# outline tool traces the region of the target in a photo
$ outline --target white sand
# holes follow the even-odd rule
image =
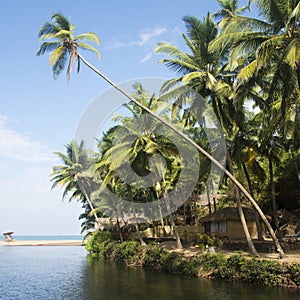
[[[37,240],[19,241],[15,240],[11,242],[1,241],[0,242],[0,246],[81,246],[82,244],[83,243],[79,240]]]

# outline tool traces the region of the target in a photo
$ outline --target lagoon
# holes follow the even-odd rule
[[[128,299],[132,300],[139,299],[199,299],[222,300],[235,300],[240,299],[247,300],[254,299],[263,300],[272,299],[277,300],[299,299],[300,291],[280,288],[268,288],[243,284],[239,284],[173,275],[162,272],[145,270],[138,268],[126,268],[88,258],[85,248],[81,246],[27,247],[10,247],[0,246],[0,299],[16,299],[20,300],[37,299]]]

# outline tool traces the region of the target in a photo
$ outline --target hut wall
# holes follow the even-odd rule
[[[227,220],[227,227],[228,237],[231,238],[245,238],[241,222],[238,220]],[[257,229],[255,221],[249,221],[248,219],[247,223],[248,229],[251,237],[253,238],[257,238]]]

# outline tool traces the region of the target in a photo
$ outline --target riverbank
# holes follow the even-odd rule
[[[24,240],[20,241],[16,240],[14,240],[10,242],[2,241],[0,241],[0,246],[14,247],[15,246],[82,246],[82,241],[78,240]]]
[[[108,234],[98,232],[87,242],[86,247],[92,257],[99,259],[114,261],[115,263],[127,266],[141,267],[148,269],[164,270],[173,274],[180,274],[190,276],[231,281],[237,281],[266,286],[294,288],[300,289],[300,262],[299,254],[293,253],[282,259],[278,259],[273,253],[267,253],[258,258],[251,256],[246,252],[231,252],[219,250],[215,253],[211,253],[203,249],[203,247],[192,247],[180,249],[176,249],[174,241],[165,241],[161,243],[152,243],[142,246],[137,241],[132,241],[120,243],[116,240],[112,240]]]
[[[259,253],[260,257],[264,259],[270,259],[268,260],[278,261],[281,263],[291,264],[294,263],[300,264],[300,251],[298,250],[290,250],[286,253],[285,257],[278,259],[278,254],[273,252],[274,253]],[[160,243],[160,247],[162,247],[169,251],[181,253],[188,257],[193,257],[191,256],[202,254],[203,252],[198,248],[193,246],[185,247],[182,249],[176,249],[176,242],[174,241],[167,241]],[[230,256],[237,253],[234,251],[222,250],[222,249],[217,252],[229,256]],[[248,252],[243,252],[244,256],[251,256],[246,253]]]

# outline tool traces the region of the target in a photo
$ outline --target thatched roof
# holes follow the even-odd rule
[[[237,207],[228,207],[221,209],[201,219],[202,223],[218,221],[235,220],[240,220]],[[249,220],[255,220],[255,213],[253,209],[248,207],[243,207],[243,211],[246,219]]]

